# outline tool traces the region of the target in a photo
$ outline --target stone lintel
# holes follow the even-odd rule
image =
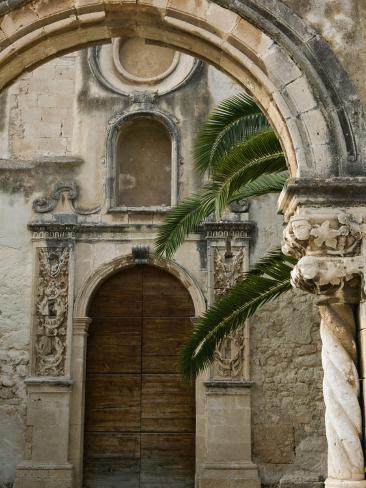
[[[298,205],[314,207],[316,206],[333,207],[341,206],[344,207],[352,207],[366,204],[366,177],[334,177],[332,178],[289,178],[285,186],[280,195],[278,202],[278,212],[284,214],[286,220],[293,215]]]

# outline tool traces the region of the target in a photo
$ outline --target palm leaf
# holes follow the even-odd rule
[[[281,249],[277,249],[261,260],[253,269],[246,273],[240,281],[225,294],[223,298],[213,305],[209,309],[198,321],[195,325],[191,337],[182,348],[180,359],[181,372],[186,379],[191,379],[204,369],[213,361],[215,350],[222,340],[239,327],[250,317],[254,314],[259,307],[283,294],[291,289],[290,274],[296,259],[282,255]]]
[[[287,170],[286,160],[279,142],[272,129],[254,136],[232,149],[218,164],[212,177],[213,184],[215,184],[217,191],[216,195],[215,208],[217,215],[223,212],[231,196],[245,185],[265,174],[282,172]]]
[[[231,97],[221,102],[216,109],[211,112],[208,119],[201,127],[197,136],[194,148],[194,157],[196,169],[199,173],[204,174],[207,170],[211,173],[218,161],[234,147],[248,138],[269,127],[268,121],[252,98],[247,95],[242,93]]]
[[[173,255],[189,233],[194,232],[201,222],[214,212],[215,208],[216,190],[216,186],[208,183],[201,191],[183,200],[169,212],[164,222],[159,228],[156,240],[155,251],[157,255],[164,256],[169,258]],[[273,192],[280,192],[287,178],[287,172],[275,174],[264,174],[248,184],[237,192],[232,195],[228,203],[246,198],[254,197]]]

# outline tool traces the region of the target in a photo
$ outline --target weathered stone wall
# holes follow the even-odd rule
[[[304,1],[300,0],[285,0],[283,1],[310,25],[327,41],[342,64],[347,71],[364,103],[366,102],[366,90],[364,81],[366,70],[366,55],[364,47],[365,37],[366,7],[365,3],[361,0],[325,0],[320,2],[317,0]]]
[[[253,453],[255,462],[259,465],[263,480],[269,485],[281,479],[281,486],[292,487],[295,482],[313,482],[322,481],[326,476],[326,446],[324,430],[324,410],[322,394],[322,371],[320,357],[319,316],[313,300],[300,292],[290,292],[282,298],[263,307],[251,321],[251,372],[254,382],[252,401],[253,429]]]
[[[57,182],[77,182],[80,188],[79,205],[90,208],[104,203],[106,171],[106,131],[114,117],[132,106],[130,101],[103,88],[91,74],[85,51],[54,60],[22,78],[3,97],[6,120],[0,135],[0,141],[6,141],[0,164],[2,227],[0,238],[1,268],[1,298],[0,332],[2,389],[0,395],[1,407],[5,413],[1,418],[0,430],[5,433],[6,442],[0,446],[0,481],[6,482],[14,480],[15,465],[22,457],[24,437],[24,378],[28,373],[27,363],[31,321],[32,249],[27,223],[35,217],[30,205],[36,197],[48,195]],[[325,475],[324,456],[325,451],[321,391],[321,374],[317,315],[309,298],[296,295],[267,306],[252,322],[251,343],[251,370],[255,385],[252,391],[253,435],[253,453],[265,486],[287,481],[291,487],[291,479],[315,481]],[[180,196],[186,195],[197,188],[202,180],[192,173],[192,138],[211,107],[240,88],[213,68],[203,65],[185,86],[159,99],[159,108],[173,115],[180,130],[181,162],[181,181]],[[279,244],[282,220],[276,213],[275,195],[254,200],[250,208],[250,219],[256,221],[257,229],[252,248],[251,263]],[[126,243],[109,244],[90,242],[79,244],[76,253],[80,271],[75,278],[76,292],[93,269],[130,249],[130,237],[126,235]],[[184,245],[177,254],[177,261],[185,266],[205,291],[207,283],[206,268],[207,264],[202,245],[195,239]],[[153,244],[147,230],[137,226],[154,224],[163,218],[149,215],[105,214],[105,205],[98,221],[106,223],[125,223],[136,224],[135,244]],[[96,217],[85,217],[91,222],[96,222]]]
[[[60,156],[71,155],[71,150],[73,123],[73,111],[75,80],[75,63],[76,59],[74,55],[68,55],[57,59],[53,62],[44,65],[25,75],[15,84],[10,87],[6,95],[7,99],[6,106],[7,112],[5,122],[9,124],[6,138],[4,130],[1,148],[1,158],[9,156],[18,159],[26,159],[35,157]]]
[[[15,465],[23,459],[25,435],[24,428],[25,404],[25,389],[24,380],[28,373],[28,365],[30,329],[32,271],[32,249],[29,238],[29,234],[26,227],[29,217],[27,206],[23,195],[18,193],[11,195],[0,192],[0,219],[1,223],[0,246],[1,277],[0,282],[0,430],[1,434],[0,451],[0,484],[12,481],[15,475]]]

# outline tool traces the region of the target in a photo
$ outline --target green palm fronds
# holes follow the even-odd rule
[[[216,165],[233,147],[254,135],[270,127],[268,121],[252,98],[245,94],[237,94],[221,102],[218,107],[211,112],[208,119],[202,126],[197,136],[194,148],[194,157],[196,169],[201,175],[206,172],[212,173]]]
[[[219,219],[228,205],[234,201],[274,192],[280,192],[287,178],[287,168],[285,159],[280,143],[265,117],[253,100],[248,95],[240,94],[223,101],[211,114],[199,132],[194,149],[195,166],[198,173],[208,173],[209,180],[198,192],[186,198],[170,211],[165,220],[159,229],[156,241],[156,254],[171,258],[188,234],[195,231],[202,222],[213,213]],[[279,249],[272,252],[241,278],[221,299],[211,306],[195,325],[192,335],[181,351],[181,370],[183,375],[187,380],[193,378],[213,361],[216,349],[221,341],[240,326],[264,304],[291,289],[290,275],[295,259],[285,256]]]
[[[208,309],[206,313],[202,315],[196,323],[191,336],[184,346],[181,351],[180,362],[181,371],[185,379],[192,379],[213,361],[216,348],[224,338],[237,329],[263,305],[291,289],[290,274],[296,259],[282,255],[281,249],[276,249],[264,258],[251,270],[244,275],[233,288],[229,289],[225,295]]]
[[[171,258],[182,243],[189,233],[194,232],[202,221],[212,214],[215,210],[215,205],[217,194],[217,187],[214,183],[209,183],[197,193],[186,198],[170,211],[166,218],[164,223],[159,227],[156,243],[155,251],[157,255]],[[246,185],[238,191],[233,193],[228,199],[228,204],[241,199],[262,195],[273,192],[280,192],[287,178],[287,172],[282,172],[273,174],[265,174],[260,176]]]

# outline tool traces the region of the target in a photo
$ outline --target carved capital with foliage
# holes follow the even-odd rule
[[[291,218],[286,227],[283,234],[282,250],[286,254],[300,259],[302,257],[306,255],[321,256],[353,256],[359,254],[361,242],[365,227],[362,221],[362,217],[345,211],[340,210],[330,212],[300,211]]]
[[[363,260],[360,255],[362,239],[365,234],[365,227],[362,216],[351,211],[332,209],[308,209],[300,208],[289,221],[284,231],[282,245],[283,253],[300,259],[293,271],[291,279],[293,286],[309,292],[328,296],[345,290],[345,285],[352,280],[357,277],[358,282],[364,266]]]

